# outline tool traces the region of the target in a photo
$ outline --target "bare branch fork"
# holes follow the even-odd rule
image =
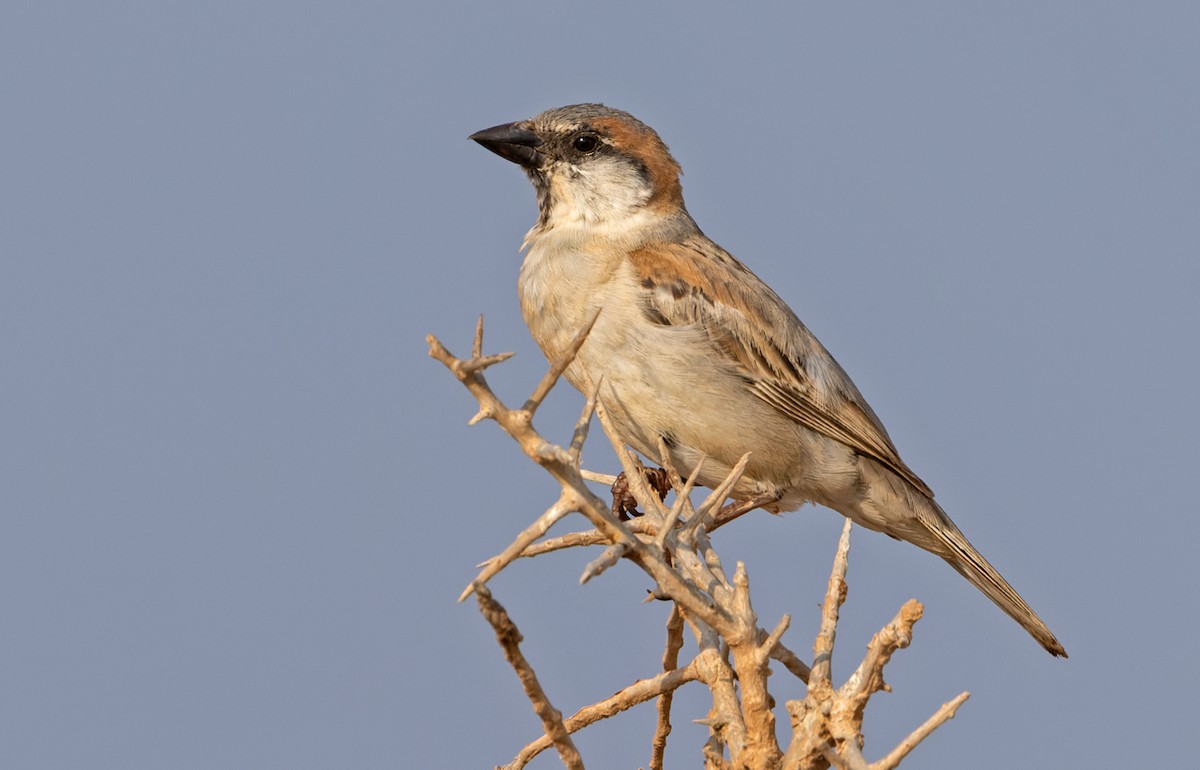
[[[480,565],[480,572],[461,594],[460,601],[474,595],[542,723],[544,735],[525,746],[503,769],[518,770],[552,745],[566,768],[584,767],[569,734],[646,701],[657,698],[657,717],[649,768],[662,770],[674,690],[688,682],[701,681],[711,692],[712,705],[704,721],[710,732],[702,751],[706,769],[823,770],[828,767],[891,770],[969,697],[965,692],[945,704],[883,759],[869,765],[862,754],[862,715],[870,696],[887,688],[881,673],[895,651],[910,644],[912,627],[922,614],[922,605],[911,599],[871,641],[860,665],[840,688],[833,688],[831,670],[839,610],[845,599],[850,523],[843,530],[822,611],[811,670],[782,641],[791,621],[785,614],[769,632],[760,626],[752,606],[748,570],[739,561],[730,580],[708,534],[759,504],[755,500],[726,502],[750,459],[747,454],[698,506],[690,499],[700,470],[697,466],[685,480],[672,463],[667,447],[660,441],[659,458],[676,496],[669,508],[651,488],[642,465],[613,428],[599,396],[601,383],[595,383],[566,448],[546,440],[532,425],[537,410],[579,352],[597,318],[598,310],[547,372],[520,409],[505,406],[483,378],[485,370],[510,358],[512,354],[483,355],[483,318],[478,320],[470,359],[455,358],[433,335],[427,337],[430,355],[445,365],[475,398],[480,406],[470,425],[491,418],[534,460],[560,483],[560,496],[503,550]],[[584,569],[580,582],[594,578],[624,559],[633,562],[655,582],[652,597],[672,602],[660,671],[564,719],[553,706],[519,647],[521,636],[511,618],[487,588],[488,581],[516,559],[582,545],[606,546]],[[593,414],[598,416],[620,460],[628,484],[645,514],[625,523],[587,485],[588,480],[612,483],[614,477],[582,469],[580,460]],[[786,702],[792,733],[782,749],[767,682],[773,660],[808,685],[805,699]],[[592,529],[546,539],[549,529],[572,512],[586,517]],[[685,627],[690,629],[698,652],[686,663],[680,664]]]

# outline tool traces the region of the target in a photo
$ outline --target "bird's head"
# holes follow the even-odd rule
[[[655,131],[628,113],[599,104],[581,104],[552,109],[527,120],[496,126],[473,134],[470,138],[493,152],[525,168],[537,191],[540,212],[539,228],[563,225],[618,225],[636,215],[667,216],[686,215],[679,180],[681,169]]]

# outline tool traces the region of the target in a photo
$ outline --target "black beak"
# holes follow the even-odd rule
[[[487,149],[508,160],[527,168],[533,169],[541,166],[541,154],[535,148],[541,145],[542,141],[536,134],[524,127],[522,123],[508,123],[479,131],[468,137]]]

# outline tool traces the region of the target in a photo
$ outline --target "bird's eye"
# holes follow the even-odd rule
[[[595,136],[588,134],[583,134],[574,138],[572,142],[572,147],[577,151],[583,153],[590,153],[597,149],[599,141]]]

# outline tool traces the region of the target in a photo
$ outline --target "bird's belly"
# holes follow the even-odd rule
[[[751,454],[743,479],[734,490],[739,498],[765,493],[786,497],[783,509],[792,509],[807,501],[830,501],[840,488],[853,484],[857,474],[853,453],[845,445],[808,430],[755,395],[733,363],[720,357],[700,330],[638,322],[603,324],[600,320],[581,352],[579,365],[567,372],[577,388],[586,393],[601,374],[601,399],[623,439],[652,461],[659,457],[658,440],[663,437],[680,472],[689,475],[704,457],[699,483],[710,487],[718,484],[746,452]]]

